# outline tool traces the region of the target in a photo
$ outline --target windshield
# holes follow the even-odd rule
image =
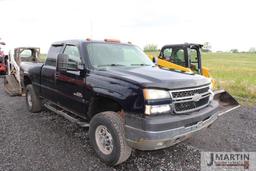
[[[103,67],[110,66],[108,67],[121,66],[126,66],[130,67],[135,66],[154,66],[154,64],[138,47],[130,45],[120,44],[100,43],[91,43],[87,45],[87,49],[89,57],[91,64],[95,67]]]

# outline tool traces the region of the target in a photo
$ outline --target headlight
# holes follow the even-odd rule
[[[159,100],[163,99],[165,101],[166,99],[170,99],[171,98],[169,92],[164,90],[150,89],[144,89],[143,92],[145,100]],[[145,105],[145,114],[149,115],[154,114],[166,113],[171,111],[171,106],[169,101],[167,100],[167,103],[169,104],[155,104]]]
[[[160,99],[165,99],[170,98],[170,96],[169,92],[164,90],[148,89],[144,89],[143,92],[145,100],[149,100]]]
[[[162,105],[146,105],[145,108],[145,114],[149,115],[154,114],[166,113],[171,111],[171,106],[169,104],[166,104]]]

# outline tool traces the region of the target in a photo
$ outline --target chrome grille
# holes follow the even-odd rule
[[[173,98],[177,98],[182,97],[182,98],[188,96],[192,96],[197,93],[200,94],[204,93],[209,91],[209,85],[208,87],[200,88],[201,89],[196,89],[184,91],[173,92],[172,95]]]
[[[201,109],[209,104],[210,97],[213,95],[212,91],[211,91],[209,86],[204,86],[202,87],[190,89],[174,90],[170,91],[173,101],[173,105],[174,113],[179,114],[186,113]]]
[[[197,108],[204,105],[208,103],[209,99],[209,97],[205,97],[207,98],[204,98],[198,101],[199,102],[188,101],[190,102],[177,103],[175,104],[175,108],[177,112],[179,112],[185,110],[189,110]]]

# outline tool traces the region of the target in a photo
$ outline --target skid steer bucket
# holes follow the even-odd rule
[[[240,107],[239,103],[227,92],[224,90],[217,90],[215,91],[214,92],[214,100],[217,100],[219,103],[219,107],[218,116],[220,116],[237,108]]]
[[[6,92],[11,96],[21,95],[21,87],[19,83],[16,79],[14,75],[6,75],[4,79],[4,87]]]

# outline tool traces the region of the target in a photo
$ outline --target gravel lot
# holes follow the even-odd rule
[[[210,128],[202,131],[195,136],[185,142],[169,148],[161,150],[148,152],[138,151],[134,151],[128,161],[116,167],[111,168],[107,166],[98,159],[89,143],[88,133],[88,129],[82,128],[72,123],[53,113],[46,110],[37,114],[29,113],[25,107],[25,97],[10,97],[3,91],[3,81],[0,77],[0,171],[5,171],[14,170],[21,171],[25,170],[44,171],[51,171],[58,170],[62,171],[71,170],[77,171],[82,170],[173,170],[200,170],[200,151],[256,151],[256,108],[248,107],[244,106],[231,113],[224,115]]]

